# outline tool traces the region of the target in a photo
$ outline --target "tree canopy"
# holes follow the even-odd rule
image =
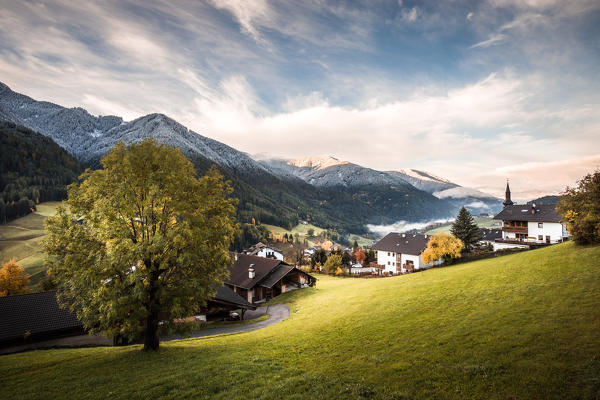
[[[557,206],[558,211],[562,214],[564,223],[566,221],[567,229],[577,243],[581,244],[600,243],[600,170],[596,170],[593,174],[589,174],[579,181],[577,187],[567,189],[563,195]]]
[[[422,259],[425,264],[428,264],[441,258],[447,261],[451,259],[460,257],[464,246],[463,242],[459,239],[452,235],[443,232],[438,234],[431,236],[426,249],[422,255]]]
[[[0,296],[7,296],[21,294],[30,292],[27,287],[29,283],[29,276],[25,273],[23,268],[18,265],[14,260],[11,260],[4,264],[0,271]]]
[[[44,244],[51,273],[57,279],[59,303],[75,312],[89,331],[133,339],[143,333],[145,351],[159,348],[159,313],[165,320],[192,315],[212,297],[225,278],[230,260],[228,250],[236,232],[235,213],[235,199],[228,198],[232,188],[215,169],[210,169],[202,178],[197,178],[192,163],[177,150],[148,139],[128,147],[118,143],[101,161],[103,170],[85,171],[77,182],[70,186],[65,206],[58,207],[57,214],[46,221],[48,236]]]
[[[451,233],[463,242],[465,250],[470,251],[482,237],[481,229],[478,227],[469,211],[463,206],[460,210],[456,219],[451,228]]]
[[[332,274],[336,272],[338,268],[340,268],[342,264],[342,256],[338,254],[331,254],[327,260],[324,265],[324,269],[329,273]]]

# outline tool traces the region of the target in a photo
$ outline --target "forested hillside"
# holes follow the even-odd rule
[[[0,146],[2,150],[0,160],[0,222],[4,223],[9,220],[25,215],[35,210],[35,204],[46,201],[61,200],[66,198],[66,186],[72,182],[83,170],[83,166],[51,139],[27,128],[8,122],[0,121]]]

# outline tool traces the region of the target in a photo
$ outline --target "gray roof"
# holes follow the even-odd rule
[[[252,309],[253,311],[257,307],[253,305],[229,288],[230,287],[223,286],[218,289],[216,295],[213,300],[215,301],[233,304],[246,309]]]
[[[552,204],[547,205],[539,204],[534,209],[533,205],[511,205],[507,206],[498,214],[493,218],[505,221],[520,221],[543,222],[561,222],[561,215],[556,210],[556,205]]]
[[[392,252],[413,255],[418,255],[425,250],[429,241],[430,235],[401,233],[391,232],[382,239],[373,245],[372,249],[376,250]]]
[[[56,297],[56,291],[46,292],[0,297],[0,341],[10,340],[23,338],[27,331],[32,335],[47,334],[79,329],[83,327],[82,323],[68,310],[59,308]]]
[[[284,277],[291,271],[295,269],[293,266],[285,265],[280,264],[277,268],[270,273],[265,279],[260,282],[260,286],[268,288],[272,288],[276,283]]]

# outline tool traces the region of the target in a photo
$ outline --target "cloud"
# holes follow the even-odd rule
[[[466,17],[467,20],[470,21],[473,19],[474,15],[474,13],[473,12],[469,12]]]
[[[403,9],[401,14],[402,16],[402,20],[406,22],[413,22],[417,20],[420,14],[420,10],[416,7],[413,7],[409,10]]]
[[[242,31],[250,36],[255,40],[259,42],[264,42],[264,41],[259,32],[259,26],[268,21],[271,17],[271,13],[266,1],[262,0],[245,1],[243,0],[210,0],[214,7],[229,11],[236,19],[240,25]]]
[[[470,48],[476,48],[481,47],[483,48],[499,44],[505,40],[507,36],[503,34],[495,34],[491,36],[488,39],[477,43],[471,46]]]

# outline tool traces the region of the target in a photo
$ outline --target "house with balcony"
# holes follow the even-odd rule
[[[371,248],[377,251],[377,265],[382,266],[383,272],[390,274],[402,274],[411,272],[436,265],[441,264],[441,259],[433,263],[425,264],[422,259],[422,253],[427,247],[430,237],[429,235],[392,232],[376,243]]]
[[[561,217],[556,210],[556,204],[528,204],[520,205],[512,203],[510,189],[507,182],[506,197],[503,210],[493,218],[502,221],[502,237],[495,240],[494,245],[494,250],[505,248],[518,247],[534,247],[558,243],[562,242],[570,236],[561,220]]]

